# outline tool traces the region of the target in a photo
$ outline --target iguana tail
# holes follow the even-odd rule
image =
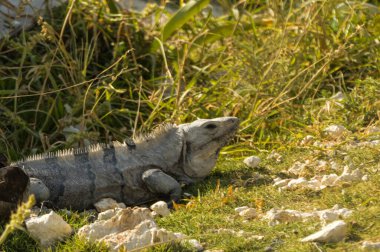
[[[0,167],[0,221],[9,217],[10,212],[16,208],[19,202],[23,200],[28,190],[27,190],[29,183],[29,178],[21,168],[17,167],[8,166],[6,167]]]

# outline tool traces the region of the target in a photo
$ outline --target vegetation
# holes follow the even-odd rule
[[[138,132],[146,132],[159,123],[168,122],[182,123],[201,117],[236,116],[241,119],[240,131],[232,144],[225,148],[217,168],[211,177],[189,189],[196,196],[187,207],[181,206],[171,215],[159,220],[160,225],[170,230],[182,232],[204,243],[206,248],[216,248],[228,251],[255,251],[267,249],[283,251],[303,251],[358,250],[362,240],[379,240],[380,187],[378,181],[379,147],[367,147],[346,151],[340,144],[328,149],[314,146],[299,147],[300,140],[309,133],[322,142],[327,141],[322,132],[325,127],[333,123],[343,125],[352,132],[346,140],[378,139],[379,135],[367,135],[364,130],[380,122],[380,14],[378,2],[328,0],[314,1],[219,1],[225,9],[225,15],[214,17],[207,0],[190,1],[174,14],[161,5],[149,5],[141,12],[123,11],[112,1],[73,1],[52,11],[31,30],[0,41],[0,151],[11,161],[31,154],[84,145],[89,142],[108,142],[134,136]],[[300,244],[299,239],[318,229],[318,224],[307,222],[286,223],[271,227],[263,220],[255,220],[245,223],[232,211],[236,206],[248,205],[264,212],[274,207],[306,210],[330,208],[335,204],[352,209],[356,212],[348,221],[350,225],[349,237],[344,241],[336,244]],[[344,156],[349,156],[353,163],[370,176],[370,180],[343,188],[328,188],[318,193],[305,190],[279,192],[266,180],[261,181],[251,180],[258,174],[271,178],[279,176],[296,161],[317,158],[344,163]],[[23,232],[19,231],[11,235],[1,249],[7,251],[38,250],[36,243]],[[106,251],[105,246],[85,243],[75,236],[56,247],[57,251]],[[264,236],[263,240],[252,240],[227,234],[218,234],[213,231],[220,228],[243,230]],[[243,165],[241,159],[253,153],[263,158],[260,168],[252,169]],[[152,248],[157,251],[175,251],[188,249],[176,243]],[[273,149],[284,157],[281,164],[266,158]],[[79,213],[69,222],[80,227],[87,222]],[[345,95],[342,101],[330,98],[339,91]]]

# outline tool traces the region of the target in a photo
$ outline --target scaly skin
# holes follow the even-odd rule
[[[39,155],[13,164],[21,167],[30,179],[30,193],[34,193],[38,201],[48,200],[60,208],[70,208],[80,210],[92,207],[98,200],[107,197],[123,202],[127,205],[138,205],[157,199],[162,195],[167,195],[172,200],[178,200],[181,195],[181,186],[189,184],[202,179],[210,173],[216,162],[220,150],[237,131],[239,120],[234,117],[222,117],[213,119],[200,119],[188,124],[164,126],[160,128],[149,136],[137,140],[135,145],[129,145],[116,142],[111,146],[94,145],[84,150],[67,150],[52,154]]]

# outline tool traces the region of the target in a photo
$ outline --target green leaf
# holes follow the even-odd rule
[[[176,31],[177,31],[186,23],[208,5],[210,0],[191,0],[176,12],[168,21],[164,26],[161,33],[161,41],[164,42]],[[159,45],[156,40],[152,43],[151,51],[154,51],[158,49]]]
[[[215,42],[217,40],[222,39],[222,38],[231,36],[233,34],[236,23],[228,23],[230,24],[223,25],[211,30],[205,34],[201,36],[198,37],[194,42],[194,44],[199,45],[201,45]]]
[[[118,9],[116,4],[114,0],[106,0],[106,1],[111,13],[113,14],[117,14],[118,13]]]

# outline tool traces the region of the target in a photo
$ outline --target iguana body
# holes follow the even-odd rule
[[[21,167],[31,180],[30,193],[34,194],[39,201],[47,200],[60,208],[84,209],[89,208],[100,199],[107,197],[123,202],[129,205],[138,205],[156,199],[161,195],[167,195],[172,200],[177,200],[181,195],[181,186],[200,180],[209,174],[215,165],[219,151],[236,132],[238,125],[238,119],[234,117],[223,117],[212,119],[201,119],[188,124],[177,125],[170,125],[162,127],[150,136],[137,140],[135,145],[122,144],[117,142],[110,146],[95,145],[83,150],[69,150],[51,154],[35,156],[13,164]]]

